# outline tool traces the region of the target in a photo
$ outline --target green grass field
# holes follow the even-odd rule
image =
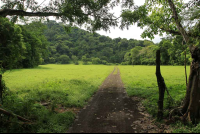
[[[19,69],[11,71],[6,72],[3,77],[6,82],[7,87],[13,92],[17,94],[22,97],[26,96],[30,94],[38,96],[36,101],[47,101],[54,100],[59,97],[59,101],[63,101],[62,104],[64,103],[68,106],[79,106],[79,107],[84,105],[86,100],[89,99],[92,94],[96,91],[103,81],[112,71],[115,67],[99,65],[97,66],[93,65],[85,65],[87,66],[81,65],[76,66],[74,65],[42,65],[37,68],[33,69]]]
[[[105,78],[111,73],[115,66],[91,65],[42,65],[38,67],[33,69],[20,69],[9,71],[4,74],[4,79],[6,83],[10,90],[22,98],[29,96],[34,99],[38,102],[43,102],[54,101],[68,107],[82,107],[87,103],[85,103],[98,88],[102,83]],[[148,98],[148,102],[152,102],[153,103],[148,103],[150,108],[149,110],[152,114],[156,114],[156,108],[151,107],[158,107],[156,102],[158,98],[158,90],[156,77],[155,72],[155,66],[118,66],[121,72],[121,77],[129,95],[132,96],[139,96],[144,98]],[[185,82],[184,66],[162,66],[161,68],[162,74],[165,80],[168,89],[172,97],[175,99],[176,103],[180,104],[185,94],[186,89]],[[188,68],[188,74],[189,72],[189,66]]]
[[[6,97],[3,108],[10,111],[29,119],[36,123],[36,125],[27,126],[23,126],[23,127],[16,123],[13,126],[11,132],[26,132],[26,128],[28,132],[44,132],[48,133],[59,132],[66,132],[67,129],[73,122],[75,116],[73,112],[58,113],[54,110],[60,106],[68,108],[72,107],[76,107],[80,108],[84,106],[91,97],[98,89],[107,76],[114,70],[114,66],[93,65],[42,65],[38,67],[33,69],[19,69],[6,72],[3,76],[6,84],[10,91]],[[43,103],[50,102],[48,109],[40,105],[40,103]],[[2,132],[6,132],[3,129]],[[1,133],[1,126],[0,131]]]
[[[144,99],[143,103],[148,112],[154,117],[156,117],[158,108],[157,105],[159,95],[157,83],[157,79],[155,74],[156,70],[156,66],[119,66],[121,74],[122,80],[129,96],[136,96],[144,98]],[[165,118],[169,118],[169,112],[175,107],[180,107],[183,99],[184,99],[186,91],[185,72],[184,67],[182,66],[161,66],[161,73],[165,80],[165,82],[171,96],[172,96],[173,100],[169,97],[168,96],[166,92],[165,91],[164,108],[164,114]],[[196,126],[190,125],[185,125],[180,122],[176,122],[178,123],[172,124],[170,125],[173,131],[173,133],[199,133],[200,131],[200,123]],[[190,67],[189,69],[189,65],[187,68],[188,76],[189,78]]]
[[[65,132],[68,127],[70,126],[74,119],[75,115],[71,112],[59,113],[55,113],[54,109],[58,106],[58,104],[64,107],[83,107],[91,97],[98,89],[107,76],[114,70],[114,66],[95,65],[42,65],[33,69],[19,69],[6,72],[3,76],[7,86],[11,92],[7,97],[4,108],[31,120],[36,121],[37,125],[32,125],[30,130],[29,126],[26,126],[28,131],[32,130],[32,132]],[[121,73],[122,80],[129,96],[136,96],[145,98],[143,103],[150,114],[151,114],[155,117],[157,112],[158,90],[155,72],[156,68],[155,66],[118,66]],[[167,97],[167,93],[165,93],[165,100],[164,104],[166,117],[168,116],[170,108],[176,106],[180,106],[181,102],[185,96],[186,90],[184,68],[183,66],[162,66],[161,71],[166,83],[168,89],[174,101],[172,101]],[[42,102],[51,102],[50,109],[45,108],[38,104]],[[19,129],[18,125],[15,124],[16,129],[13,129],[14,132],[20,132],[26,130],[26,128]],[[188,69],[187,67],[189,75],[189,66]]]
[[[155,73],[156,71],[156,67],[154,66],[119,66],[121,72],[121,76],[124,84],[126,88],[127,92],[130,96],[138,96],[146,99],[144,103],[148,111],[154,116],[156,116],[157,112],[158,91],[157,80]],[[186,90],[185,74],[184,67],[182,66],[161,66],[161,72],[166,84],[170,94],[174,100],[175,103],[172,105],[173,101],[170,100],[172,99],[168,99],[168,96],[166,92],[165,94],[165,109],[169,108],[176,105],[180,105],[181,102],[185,96]],[[170,111],[166,110],[165,115],[167,116],[169,112]],[[189,67],[187,67],[188,75],[189,73]]]

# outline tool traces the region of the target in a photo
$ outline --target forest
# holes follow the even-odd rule
[[[0,125],[0,133],[92,133],[196,133],[200,133],[200,107],[199,103],[200,95],[200,0],[183,1],[179,0],[146,0],[143,5],[136,5],[136,1],[132,0],[119,0],[115,1],[109,0],[46,0],[39,2],[36,0],[4,0],[0,2]],[[117,27],[122,30],[129,29],[132,25],[136,25],[143,30],[141,37],[145,40],[129,39],[117,37],[113,39],[108,36],[100,35],[96,31],[100,30],[109,31],[111,27]],[[151,40],[157,35],[164,36],[159,43],[155,43]],[[113,12],[114,8],[121,6],[121,12],[118,17]],[[53,16],[56,20],[49,20]]]
[[[188,49],[182,47],[182,37],[178,36],[169,39],[165,38],[159,43],[155,44],[151,41],[147,40],[140,40],[130,39],[130,40],[118,38],[114,39],[94,33],[94,34],[76,27],[72,27],[70,31],[66,31],[64,25],[55,21],[43,22],[45,23],[37,22],[33,22],[29,24],[25,25],[21,25],[13,24],[7,19],[1,18],[1,34],[5,41],[8,40],[14,43],[14,45],[10,44],[11,45],[1,50],[1,61],[11,61],[12,65],[9,65],[10,63],[3,62],[3,68],[29,68],[44,64],[56,64],[54,63],[63,64],[68,64],[70,63],[79,64],[78,61],[83,61],[84,64],[88,64],[88,62],[95,64],[105,64],[103,65],[111,64],[134,65],[155,65],[156,55],[155,56],[156,50],[161,49],[162,53],[161,58],[161,65],[184,65],[185,61],[185,51],[187,56],[186,57],[187,65],[191,64],[190,63],[191,59]],[[5,31],[9,29],[8,28],[12,30],[13,36],[11,35],[11,31]],[[13,57],[9,53],[17,54]],[[9,36],[5,35],[4,32],[7,32]]]

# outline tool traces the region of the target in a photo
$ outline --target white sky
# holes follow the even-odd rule
[[[141,37],[141,35],[143,31],[144,30],[138,27],[137,28],[137,24],[130,26],[128,30],[126,29],[123,30],[123,31],[117,27],[116,28],[112,28],[111,26],[110,31],[111,32],[106,32],[102,30],[96,32],[102,35],[108,36],[112,38],[118,38],[118,37],[130,39],[133,38],[131,39],[144,40]],[[116,7],[115,9],[114,7],[114,12],[116,16],[120,16],[121,7]],[[161,37],[157,35],[156,35],[154,39],[152,40],[154,43],[158,43],[160,42],[162,37]],[[135,5],[143,5],[145,1],[146,0],[135,0]],[[48,3],[49,0],[46,0],[44,4],[47,3]],[[40,4],[43,0],[41,1],[42,0],[36,0],[39,1]],[[3,0],[0,0],[0,7],[2,3],[1,1]],[[54,19],[54,17],[50,17],[49,19]],[[184,2],[188,1],[189,0],[184,0]],[[146,38],[149,40],[151,39]]]
[[[123,30],[123,31],[119,28],[115,27],[117,28],[110,28],[110,32],[106,32],[102,30],[96,32],[102,35],[104,35],[108,36],[112,38],[118,38],[118,37],[130,39],[144,40],[145,39],[141,38],[141,35],[144,30],[138,27],[137,28],[137,24],[133,24],[135,25],[130,26],[128,30],[126,29]],[[115,13],[116,16],[120,16],[121,12],[121,7],[117,7],[114,9]],[[160,42],[162,37],[156,35],[154,39],[152,40],[154,43],[158,43]],[[135,5],[138,5],[139,6],[144,4],[145,2],[145,0],[135,0]],[[146,38],[149,40],[151,39]]]

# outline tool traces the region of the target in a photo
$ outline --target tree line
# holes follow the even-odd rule
[[[33,23],[29,25],[17,25],[11,22],[6,18],[0,17],[0,34],[1,38],[0,43],[0,64],[2,69],[1,70],[17,68],[30,68],[38,66],[38,65],[43,63],[43,58],[47,57],[47,53],[46,49],[48,45],[48,41],[47,41],[45,36],[42,34],[45,26],[39,23],[34,23],[41,26],[38,26],[41,28],[37,29],[31,26],[35,24]]]
[[[64,55],[69,57],[68,59],[73,61],[82,60],[84,64],[87,64],[87,62],[91,62],[94,64],[101,64],[116,63],[120,64],[124,61],[124,57],[125,53],[136,46],[145,47],[145,45],[149,45],[154,44],[153,42],[146,40],[143,41],[141,40],[130,39],[130,40],[119,38],[111,39],[110,37],[99,35],[101,34],[95,33],[91,33],[89,32],[76,27],[71,28],[70,32],[66,32],[62,23],[56,23],[56,21],[50,21],[43,24],[47,26],[47,28],[44,33],[44,34],[47,39],[49,43],[48,49],[49,53],[49,59],[45,59],[46,64],[47,63],[58,63],[60,58]]]
[[[5,18],[1,18],[1,23],[0,25],[1,29],[0,34],[3,36],[2,40],[0,52],[1,58],[0,60],[3,68],[29,68],[37,66],[41,64],[66,64],[70,63],[79,64],[78,60],[79,61],[83,61],[83,64],[88,64],[89,62],[93,64],[102,64],[106,65],[111,64],[134,65],[155,65],[156,55],[156,50],[161,49],[161,65],[184,65],[185,57],[185,52],[187,52],[186,60],[189,65],[191,58],[189,52],[186,48],[187,47],[183,48],[182,41],[183,40],[181,36],[177,36],[174,38],[164,39],[159,43],[155,44],[151,41],[147,40],[138,40],[132,39],[128,40],[124,38],[118,38],[112,39],[109,37],[101,35],[97,33],[92,33],[82,29],[75,27],[73,27],[67,32],[63,23],[58,23],[55,21],[47,21],[43,23],[39,22],[34,22],[24,25],[18,25],[11,22]]]
[[[59,63],[60,59],[65,59],[62,57],[66,57],[65,63],[69,63],[70,59],[76,64],[78,64],[77,60],[82,60],[84,64],[88,64],[86,63],[91,62],[94,64],[107,64],[111,63],[127,65],[156,65],[155,60],[156,50],[160,49],[162,50],[161,61],[161,65],[184,65],[185,57],[185,50],[187,54],[186,60],[188,65],[190,64],[190,56],[189,51],[182,47],[182,42],[183,38],[181,36],[177,36],[173,38],[169,38],[164,39],[159,43],[155,44],[151,41],[147,40],[140,40],[132,39],[128,40],[124,38],[118,38],[112,39],[109,37],[105,36],[95,33],[91,33],[76,27],[71,28],[69,33],[66,32],[62,23],[56,23],[56,21],[50,21],[43,24],[47,26],[47,28],[44,33],[49,43],[50,44],[48,48],[49,54],[49,58],[44,60],[47,63]]]

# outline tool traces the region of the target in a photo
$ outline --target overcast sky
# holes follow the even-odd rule
[[[98,31],[96,32],[102,35],[108,36],[112,38],[118,38],[118,37],[130,39],[133,38],[131,39],[144,40],[141,37],[141,35],[143,31],[143,29],[140,29],[136,24],[132,26],[130,26],[128,30],[126,29],[123,30],[123,31],[116,27],[117,28],[112,28],[111,26],[110,31],[111,32],[106,32],[102,30],[100,31]],[[116,7],[113,12],[114,12],[116,16],[120,16],[121,11],[121,7]],[[151,40],[155,43],[159,43],[160,42],[162,37],[161,37],[157,35],[156,34],[155,39]],[[135,5],[143,5],[145,1],[146,0],[135,0]],[[46,0],[44,4],[47,3],[48,3],[49,0]],[[40,3],[43,1],[39,0],[37,1]],[[54,17],[50,17],[51,20],[55,18]],[[0,5],[2,4],[1,1],[3,0],[0,0]],[[183,1],[187,1],[189,0],[185,0]],[[151,39],[146,38],[149,40]]]
[[[102,30],[101,31],[97,31],[99,34],[108,36],[112,38],[118,38],[118,37],[130,39],[133,38],[131,39],[144,40],[141,38],[141,34],[145,30],[138,27],[137,28],[137,24],[133,24],[135,25],[130,26],[128,30],[126,29],[125,28],[122,32],[122,30],[116,27],[117,28],[110,28],[110,32],[106,32]],[[114,9],[115,13],[116,16],[120,16],[121,12],[121,7],[117,7]],[[135,5],[138,5],[139,6],[144,4],[145,2],[145,0],[135,0]],[[162,37],[158,36],[155,36],[155,39],[151,40],[155,43],[159,43],[160,42]],[[151,39],[146,38],[149,40]]]

